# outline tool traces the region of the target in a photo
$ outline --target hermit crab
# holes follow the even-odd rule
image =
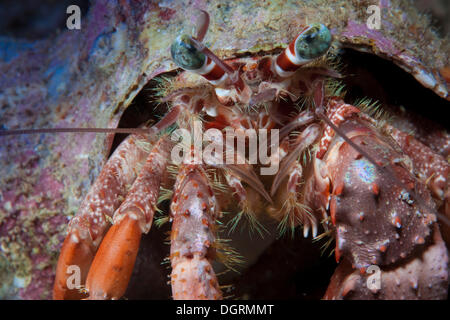
[[[170,34],[170,46],[165,46],[175,64],[183,69],[161,75],[169,62],[159,62],[159,69],[149,64],[138,67],[154,71],[143,76],[140,70],[123,74],[149,53],[139,45],[150,40],[145,27],[137,26],[136,21],[152,21],[156,16],[164,21],[179,18],[179,3],[173,8],[124,2],[119,6],[99,0],[91,9],[92,17],[101,12],[114,12],[113,29],[105,30],[89,43],[88,63],[71,66],[87,70],[95,80],[114,78],[120,83],[137,83],[124,89],[107,84],[103,91],[89,91],[88,97],[95,96],[101,101],[100,110],[116,99],[129,103],[146,81],[152,79],[149,97],[160,104],[149,118],[151,122],[122,132],[134,132],[120,143],[96,176],[75,216],[71,219],[58,259],[53,289],[53,298],[119,299],[125,294],[139,250],[142,235],[151,231],[155,213],[166,199],[167,215],[158,213],[158,222],[171,225],[170,240],[171,288],[174,299],[218,299],[224,296],[214,271],[213,260],[218,257],[231,269],[240,256],[223,240],[217,239],[218,225],[225,219],[229,229],[247,220],[250,230],[266,233],[262,220],[268,219],[278,226],[277,234],[293,234],[293,242],[300,236],[334,240],[334,256],[340,263],[323,298],[386,299],[446,299],[448,287],[448,255],[441,233],[447,238],[448,208],[448,134],[440,128],[428,136],[419,137],[410,129],[416,125],[409,115],[391,120],[388,112],[379,112],[368,99],[356,101],[345,95],[345,68],[339,57],[339,46],[348,41],[348,47],[375,48],[382,57],[393,53],[385,42],[365,43],[373,31],[367,30],[351,40],[352,17],[336,45],[336,32],[317,7],[307,8],[302,4],[281,20],[293,19],[285,34],[290,41],[278,48],[260,45],[248,51],[236,51],[226,59],[226,53],[208,48],[207,31],[215,28],[216,11],[227,18],[242,8],[211,3],[191,11],[197,19],[194,33]],[[428,73],[425,67],[402,52],[396,52],[392,59],[443,98],[448,98],[447,88],[439,73]],[[45,199],[51,198],[59,186],[53,175],[44,170],[39,179],[46,179],[47,194],[39,190],[40,201],[26,200],[29,208],[61,209]],[[56,64],[47,82],[59,102],[62,89],[58,82],[61,74],[73,74],[73,70]],[[25,208],[13,209],[13,203],[23,201],[20,195],[6,188],[1,198],[4,209],[21,214]],[[54,131],[84,131],[67,129],[69,123],[78,124],[62,106],[54,112],[60,114],[66,127]],[[316,23],[293,17],[300,7],[315,15]],[[134,60],[125,49],[128,38],[137,41]],[[15,130],[11,123],[2,136],[32,132]],[[255,4],[260,20],[272,9],[260,8]],[[197,128],[211,144],[196,141]],[[97,132],[118,132],[122,130],[97,129],[106,126],[96,122]],[[8,232],[12,223],[6,215],[2,223]],[[2,246],[4,253],[14,253],[4,240]],[[46,149],[62,156],[63,148]],[[81,105],[86,105],[82,92],[77,92]],[[107,138],[103,147],[109,149],[113,142]],[[25,157],[32,169],[36,160]],[[379,282],[371,283],[374,269]],[[79,283],[73,287],[74,276],[79,276]],[[69,142],[74,146],[87,140]],[[79,88],[88,88],[85,79]],[[86,58],[81,50],[79,62]],[[8,186],[19,184],[13,179]]]

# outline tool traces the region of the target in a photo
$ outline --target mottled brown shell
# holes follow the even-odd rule
[[[447,267],[448,259],[445,245],[436,227],[431,240],[430,238],[430,245],[425,248],[418,249],[418,254],[406,260],[403,265],[384,269],[375,272],[379,273],[366,274],[362,275],[359,270],[354,270],[348,261],[343,261],[337,268],[331,280],[331,284],[327,290],[324,299],[373,299],[394,300],[429,299],[427,300],[440,299],[447,296],[448,284],[448,272]],[[374,279],[373,277],[379,277],[379,287],[368,287],[368,283],[371,284]]]
[[[355,268],[365,269],[371,265],[389,265],[409,256],[412,251],[426,242],[430,234],[430,226],[436,219],[434,212],[434,206],[425,185],[419,182],[413,175],[406,156],[399,151],[394,149],[385,137],[377,133],[377,129],[357,116],[343,123],[340,127],[351,139],[355,143],[371,156],[382,169],[378,168],[347,143],[340,138],[335,139],[324,159],[329,164],[328,171],[333,184],[330,205],[330,210],[336,226],[336,254],[348,257]]]

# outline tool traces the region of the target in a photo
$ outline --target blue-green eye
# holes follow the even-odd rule
[[[181,35],[172,43],[171,48],[171,53],[173,61],[179,66],[184,69],[189,70],[196,70],[201,68],[204,64],[206,60],[206,56],[195,48],[190,37],[186,35]]]
[[[328,28],[324,25],[319,23],[314,23],[316,24],[311,24],[309,28],[300,34],[295,44],[295,51],[297,58],[307,60],[315,59],[326,53],[329,48],[331,44],[332,38],[331,34]]]

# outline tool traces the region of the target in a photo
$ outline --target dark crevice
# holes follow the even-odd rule
[[[352,49],[343,49],[341,55],[343,63],[345,67],[344,75],[345,75],[344,81],[347,90],[346,101],[351,102],[361,98],[368,97],[379,102],[384,107],[388,108],[394,112],[401,106],[420,117],[433,121],[443,127],[448,128],[449,124],[447,120],[443,115],[445,111],[449,106],[449,102],[440,97],[431,90],[422,86],[414,77],[393,63],[378,57],[372,54],[359,52]]]

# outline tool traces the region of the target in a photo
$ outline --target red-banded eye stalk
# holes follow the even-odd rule
[[[204,46],[202,51],[197,48],[195,41],[192,37],[185,35],[181,35],[174,41],[171,47],[171,53],[173,61],[180,67],[186,70],[194,72],[201,75],[211,83],[214,85],[220,85],[227,79],[228,75],[225,69],[220,66],[203,52],[206,48]]]
[[[332,36],[328,28],[324,24],[314,23],[316,24],[311,24],[304,28],[300,33],[278,57],[277,57],[275,65],[275,70],[278,75],[282,77],[288,77],[301,66],[325,54],[331,45]]]
[[[213,85],[218,86],[224,84],[227,79],[230,79],[232,83],[238,90],[242,90],[244,86],[242,79],[239,76],[238,72],[234,70],[200,42],[200,41],[192,37],[185,35],[181,35],[175,39],[171,47],[171,53],[173,61],[180,67],[184,69],[201,75]]]

